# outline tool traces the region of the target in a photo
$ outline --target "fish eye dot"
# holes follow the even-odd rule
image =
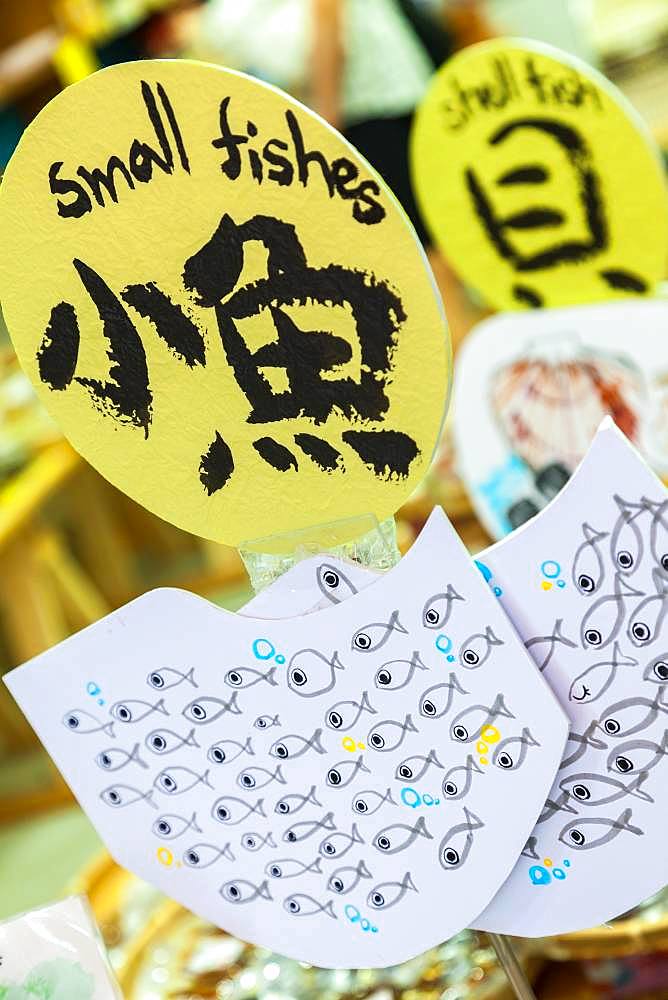
[[[101,756],[101,762],[104,767],[110,767],[112,762],[110,755],[104,752]]]
[[[332,710],[329,714],[328,719],[331,726],[335,728],[339,728],[343,725],[343,720],[340,714]]]
[[[267,722],[266,724],[266,720],[262,718],[258,718],[256,721],[256,726],[261,729],[266,728]]]
[[[668,554],[664,554],[661,558],[660,562],[663,569],[667,571],[668,571]]]
[[[436,713],[436,708],[434,704],[429,700],[424,700],[422,708],[423,714],[430,716],[434,716]]]
[[[370,739],[370,743],[377,748],[382,748],[385,744],[383,737],[377,733],[373,733]]]
[[[272,865],[270,868],[270,875],[273,877],[278,878],[282,876],[282,869],[277,865]]]
[[[198,704],[192,705],[191,714],[197,719],[204,719],[206,716],[206,712],[204,708]]]
[[[115,791],[110,791],[108,796],[110,801],[113,803],[117,803],[120,802],[120,795]]]
[[[331,769],[328,773],[327,778],[328,783],[332,785],[339,785],[341,782],[341,776],[339,772],[335,769]]]
[[[241,777],[241,781],[244,787],[250,788],[254,787],[255,783],[254,779],[251,775],[245,774]]]
[[[189,864],[196,865],[200,863],[200,857],[197,852],[193,851],[189,851],[186,856],[186,859]]]
[[[277,811],[282,814],[288,814],[290,810],[289,805],[285,802],[279,802],[277,805]]]
[[[369,648],[371,644],[371,639],[367,634],[362,632],[357,634],[354,638],[354,645],[363,650],[365,650]]]
[[[391,843],[388,837],[383,835],[378,837],[377,842],[378,847],[382,850],[387,850],[391,847]]]
[[[126,706],[121,706],[118,711],[118,717],[123,721],[129,721],[132,717],[130,710]]]
[[[604,728],[607,733],[611,735],[615,735],[620,732],[621,727],[620,723],[614,719],[607,719],[604,724]]]
[[[443,853],[443,857],[445,862],[449,865],[455,865],[459,862],[460,858],[459,853],[455,849],[450,847],[445,849]]]
[[[479,662],[479,656],[474,650],[470,649],[466,649],[463,654],[463,659],[467,664],[474,665]]]
[[[171,832],[171,827],[168,822],[163,821],[158,823],[157,827],[159,832],[162,834],[167,834]]]
[[[371,897],[371,901],[374,906],[378,907],[382,907],[385,902],[383,895],[379,892],[374,892]]]
[[[653,668],[654,672],[660,679],[664,680],[668,680],[668,664],[663,661],[658,661]]]
[[[387,686],[391,683],[392,679],[391,673],[386,670],[380,670],[377,675],[377,683],[382,686]]]
[[[368,807],[365,801],[361,799],[355,800],[354,806],[355,810],[360,813],[367,813]]]
[[[216,813],[217,817],[222,820],[227,820],[230,815],[229,810],[223,806],[217,808]]]
[[[212,752],[212,756],[213,760],[217,763],[223,763],[225,760],[225,755],[224,751],[219,748],[214,748]]]
[[[410,779],[413,775],[412,771],[410,767],[406,765],[401,765],[399,768],[399,774],[402,778],[406,778]]]
[[[299,913],[300,909],[299,903],[295,900],[290,900],[288,906],[290,912],[295,913]]]
[[[294,669],[291,674],[291,678],[293,683],[297,686],[302,686],[307,682],[307,678],[304,672],[300,669]]]
[[[338,574],[333,571],[328,571],[323,575],[323,579],[327,586],[334,588],[338,586],[340,581]]]
[[[598,645],[601,643],[602,639],[601,633],[595,629],[588,629],[585,633],[584,637],[586,641],[589,645]]]
[[[588,800],[591,796],[589,791],[585,785],[579,784],[573,786],[573,794],[579,799],[584,801]]]
[[[452,796],[456,795],[458,790],[456,785],[453,781],[449,781],[444,784],[444,791],[446,795]]]
[[[235,885],[228,886],[228,895],[233,899],[237,899],[241,896],[239,888]]]
[[[618,756],[615,761],[615,765],[620,773],[627,773],[633,769],[633,762],[627,758],[623,756]]]
[[[650,638],[651,633],[649,627],[644,622],[636,622],[632,627],[632,634],[638,641],[645,641]]]
[[[454,738],[460,741],[465,741],[468,737],[468,732],[465,727],[459,725],[454,727],[453,732]]]
[[[627,569],[632,567],[634,562],[633,557],[627,550],[623,550],[618,553],[617,558],[618,565],[623,569]]]
[[[155,688],[162,688],[164,685],[164,680],[161,675],[157,673],[150,674],[149,683]]]
[[[570,831],[569,836],[573,843],[580,846],[585,843],[585,838],[581,831],[575,829]]]
[[[79,726],[79,721],[77,717],[73,716],[69,716],[66,721],[68,727],[74,729]]]
[[[505,753],[500,754],[497,761],[500,766],[507,769],[512,768],[513,764],[513,759],[508,753],[504,752]]]
[[[239,686],[242,682],[242,678],[240,674],[236,671],[230,671],[227,676],[229,681],[232,685]]]
[[[426,611],[425,617],[426,621],[430,624],[438,624],[439,620],[439,613],[433,608],[431,608]]]
[[[251,836],[247,836],[244,840],[244,843],[247,848],[252,849],[255,847],[256,843],[255,838]]]
[[[323,849],[325,853],[331,856],[335,854],[336,852],[335,846],[331,842],[327,842],[323,845]]]
[[[344,882],[339,878],[337,877],[332,879],[331,885],[334,890],[340,893],[344,891]]]
[[[292,831],[288,831],[286,834],[286,840],[291,843],[296,842],[297,838],[296,834]]]
[[[159,736],[155,736],[152,741],[152,745],[155,749],[160,750],[164,749],[166,746],[166,742],[163,738]]]
[[[280,758],[284,759],[288,757],[288,751],[284,744],[278,744],[275,749],[276,756],[280,757]]]
[[[162,782],[164,787],[168,789],[168,790],[172,790],[176,788],[176,783],[171,777],[167,776],[163,776]]]
[[[593,578],[586,574],[580,574],[577,581],[577,584],[580,590],[586,593],[591,593],[595,588],[595,584]]]

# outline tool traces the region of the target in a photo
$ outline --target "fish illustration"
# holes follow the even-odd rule
[[[69,731],[81,734],[90,735],[97,733],[103,732],[111,738],[115,738],[113,722],[103,723],[90,713],[82,709],[75,709],[66,713],[62,720],[63,723]]]
[[[361,755],[354,760],[351,759],[339,761],[327,771],[326,781],[329,786],[335,788],[342,788],[346,787],[361,773],[371,773],[370,770],[364,763],[363,755]]]
[[[549,798],[547,799],[536,823],[537,826],[549,820],[558,812],[564,812],[573,814],[577,814],[577,810],[568,804],[569,796],[568,792],[561,792],[561,794],[555,798]]]
[[[616,493],[613,498],[619,509],[620,513],[612,533],[610,543],[610,554],[613,564],[619,572],[628,575],[634,573],[642,561],[644,549],[643,536],[635,522],[638,516],[646,511],[646,507],[642,504],[636,504],[625,501]]]
[[[428,831],[424,817],[421,816],[414,826],[402,823],[391,824],[378,832],[373,839],[373,846],[383,853],[389,855],[401,852],[411,846],[419,836],[432,841],[433,837]]]
[[[487,726],[491,725],[499,718],[515,718],[514,714],[509,710],[505,703],[503,694],[499,693],[490,708],[483,705],[474,705],[465,709],[456,716],[451,725],[450,730],[451,739],[461,742],[471,742],[479,739],[483,729]]]
[[[643,771],[627,785],[616,779],[594,773],[584,772],[569,776],[561,780],[559,787],[583,806],[599,806],[609,804],[629,795],[651,803],[655,800],[647,793],[640,790],[648,777],[648,771]]]
[[[259,886],[247,880],[241,879],[235,879],[224,884],[219,891],[222,896],[228,901],[235,904],[244,904],[260,899],[268,901],[272,901],[273,898],[270,893],[267,880],[263,881]]]
[[[149,766],[143,761],[139,755],[140,744],[137,742],[130,753],[120,747],[108,749],[101,752],[96,756],[95,761],[100,768],[111,772],[120,770],[130,764],[135,763],[146,770]]]
[[[417,888],[413,882],[410,872],[406,872],[401,881],[390,881],[381,883],[372,888],[367,897],[367,904],[376,909],[387,909],[399,903],[404,897],[408,891],[418,892]]]
[[[353,823],[350,834],[338,831],[325,837],[321,842],[318,849],[321,856],[328,858],[342,858],[357,844],[364,844],[365,842],[360,834],[356,823]]]
[[[632,740],[625,743],[612,750],[608,757],[607,764],[608,771],[614,771],[627,775],[645,773],[652,769],[668,755],[668,728],[664,733],[660,744],[647,740]]]
[[[357,589],[341,570],[326,562],[317,567],[316,576],[317,584],[320,590],[332,603],[336,604],[357,593]]]
[[[187,682],[195,688],[199,688],[194,678],[194,667],[185,673],[173,668],[166,667],[158,669],[151,672],[147,678],[147,683],[156,690],[168,690],[181,684]]]
[[[280,763],[273,772],[267,769],[259,767],[252,767],[242,770],[238,775],[236,780],[238,785],[245,790],[260,789],[275,781],[281,784],[287,784],[282,772]]]
[[[290,660],[288,667],[288,686],[294,693],[307,698],[319,696],[333,689],[336,682],[336,671],[343,671],[345,668],[335,651],[329,659],[313,648],[306,648],[295,653]]]
[[[343,895],[353,891],[362,879],[369,879],[373,877],[364,860],[360,860],[356,866],[342,866],[333,871],[327,882],[327,888],[341,895]]]
[[[650,548],[657,568],[668,575],[668,500],[663,500],[659,502],[655,502],[644,499],[652,514],[652,518],[650,530]]]
[[[432,748],[426,756],[420,755],[413,755],[405,759],[398,764],[395,771],[395,778],[402,781],[408,781],[417,782],[425,775],[430,766],[435,766],[443,770],[443,766],[436,755],[436,751]]]
[[[374,652],[386,644],[394,632],[406,635],[408,631],[399,620],[399,612],[397,608],[390,616],[388,622],[376,622],[370,623],[357,630],[354,634],[351,641],[351,649],[364,652]]]
[[[180,795],[188,791],[200,783],[209,788],[214,789],[209,780],[209,770],[200,775],[186,767],[174,766],[163,770],[158,774],[153,783],[155,788],[169,795]]]
[[[405,717],[403,722],[392,720],[386,720],[374,724],[369,731],[367,741],[370,747],[379,752],[392,752],[401,746],[408,732],[417,733],[418,729],[413,722],[409,712]]]
[[[637,660],[622,653],[616,639],[613,646],[612,658],[601,661],[589,667],[574,679],[569,690],[569,700],[581,703],[591,703],[603,695],[614,681],[619,666],[638,666]]]
[[[266,846],[273,848],[277,847],[271,832],[263,836],[260,833],[250,832],[243,835],[241,839],[241,845],[247,850],[253,852],[257,851]]]
[[[324,905],[312,897],[302,893],[296,893],[289,896],[284,900],[283,905],[284,909],[293,916],[312,916],[323,913],[334,919],[338,919],[333,907],[333,902],[329,899]]]
[[[294,824],[285,831],[283,835],[283,841],[290,843],[297,843],[309,838],[319,831],[324,830],[330,831],[337,829],[333,821],[334,813],[330,811],[323,817],[319,820],[301,821]]]
[[[460,869],[467,859],[473,844],[475,831],[483,828],[485,824],[473,813],[463,806],[464,816],[464,821],[451,827],[445,834],[440,842],[438,856],[442,867],[446,870]]]
[[[502,740],[495,749],[492,759],[492,764],[506,770],[512,769],[517,771],[522,765],[530,747],[540,747],[540,743],[534,739],[529,729],[524,727],[520,736],[511,736]]]
[[[205,697],[196,699],[188,704],[180,714],[199,725],[208,724],[215,721],[227,713],[240,716],[242,712],[237,703],[238,694],[235,690],[229,702],[215,697]]]
[[[541,856],[537,851],[537,837],[533,836],[530,836],[527,841],[521,853],[522,856],[535,860],[539,860]]]
[[[165,707],[164,699],[160,698],[156,703],[152,705],[148,702],[137,699],[116,702],[110,709],[110,713],[116,720],[125,724],[135,724],[142,721],[150,715],[154,713],[162,714],[168,717],[169,713]]]
[[[608,536],[608,532],[599,532],[586,522],[581,525],[584,540],[576,551],[572,568],[572,580],[580,592],[586,596],[590,596],[598,591],[603,582],[605,574],[603,557],[601,551],[602,543]]]
[[[192,846],[183,853],[183,860],[189,867],[202,869],[210,867],[222,858],[234,862],[236,859],[229,842],[222,848],[218,848],[217,846],[205,843],[199,843]]]
[[[466,601],[449,583],[445,592],[436,594],[426,600],[422,614],[422,622],[425,627],[431,629],[443,629],[451,617],[454,601]]]
[[[560,770],[567,768],[578,761],[586,752],[588,748],[597,749],[607,749],[607,744],[603,741],[593,735],[599,727],[597,720],[593,720],[586,729],[584,733],[580,734],[574,731],[569,731],[567,739],[566,748],[571,744],[575,747],[570,752],[565,755],[560,764]]]
[[[563,618],[557,618],[552,633],[546,636],[535,636],[524,642],[525,647],[530,653],[541,673],[546,670],[559,646],[570,648],[576,648],[577,644],[562,633]]]
[[[316,786],[312,785],[309,792],[305,795],[295,793],[284,796],[275,804],[274,812],[284,815],[294,815],[307,805],[313,805],[321,808],[321,804],[316,797]]]
[[[197,815],[194,811],[189,819],[175,814],[165,814],[160,816],[153,825],[153,832],[159,837],[170,840],[175,839],[181,836],[186,832],[190,830],[200,834],[203,832],[197,822]]]
[[[290,734],[275,742],[271,747],[269,751],[270,755],[283,760],[289,759],[291,760],[299,758],[311,750],[318,754],[325,754],[326,751],[321,742],[322,729],[318,728],[308,740],[296,734]]]
[[[145,739],[145,744],[148,749],[157,754],[163,755],[171,753],[184,747],[200,748],[200,745],[195,738],[195,729],[191,729],[189,733],[184,737],[171,730],[162,728],[151,732]]]
[[[246,801],[230,796],[222,796],[212,806],[211,815],[218,821],[230,825],[237,825],[253,814],[266,818],[263,806],[264,801],[261,797],[254,805],[249,805]]]
[[[607,843],[623,832],[628,832],[638,836],[643,835],[643,831],[630,823],[632,816],[632,810],[627,807],[616,820],[604,818],[578,818],[568,823],[560,832],[558,839],[567,846],[577,850],[589,850]]]
[[[660,686],[653,700],[643,697],[627,698],[613,704],[604,711],[599,721],[600,728],[609,736],[620,738],[630,736],[643,730],[650,725],[659,717],[659,713],[668,713],[668,703],[664,702],[665,689]]]
[[[264,870],[266,874],[273,878],[284,878],[288,879],[306,874],[322,874],[322,859],[318,856],[314,861],[309,864],[305,864],[297,859],[292,858],[288,859],[280,859],[270,862],[266,865]]]
[[[238,689],[247,689],[254,686],[259,683],[264,682],[273,687],[279,686],[275,678],[276,668],[272,667],[265,672],[246,667],[237,667],[226,672],[224,682],[229,686]]]
[[[145,802],[153,808],[158,808],[153,800],[153,791],[150,789],[144,792],[132,786],[120,784],[110,786],[100,793],[100,797],[105,804],[115,808],[123,808],[141,801]]]
[[[617,572],[614,578],[614,593],[600,596],[591,606],[583,617],[580,627],[580,638],[581,644],[584,649],[592,648],[603,649],[616,638],[623,624],[626,613],[627,599],[633,597],[644,597],[643,592],[633,588],[623,575]]]
[[[474,773],[483,774],[483,770],[479,767],[473,756],[469,754],[464,764],[454,766],[447,771],[442,782],[442,791],[445,796],[452,801],[463,799],[468,793],[471,786]]]
[[[232,740],[221,740],[211,746],[207,752],[207,757],[212,763],[219,764],[227,764],[232,762],[244,753],[248,755],[253,756],[252,740],[249,736],[244,743]]]
[[[475,633],[470,636],[461,644],[459,654],[459,664],[466,669],[478,669],[488,660],[494,647],[505,645],[503,641],[496,636],[491,626],[486,626],[485,631],[481,633]]]
[[[470,693],[463,688],[455,674],[450,672],[447,681],[432,686],[424,691],[420,699],[419,706],[420,715],[432,719],[438,719],[447,714],[451,707],[456,693],[464,695]]]
[[[654,657],[647,665],[643,673],[643,679],[658,684],[668,684],[668,652],[664,652]]]
[[[430,669],[423,663],[418,650],[414,651],[410,660],[404,659],[396,659],[383,664],[376,672],[374,680],[375,686],[382,690],[398,690],[408,686],[416,670],[426,670]]]
[[[659,569],[654,569],[652,573],[653,582],[656,592],[655,594],[644,598],[630,615],[627,630],[628,637],[635,646],[642,647],[652,642],[661,632],[663,621],[668,610],[668,578]]]
[[[360,815],[369,816],[374,814],[385,804],[397,805],[391,794],[391,789],[388,787],[384,795],[374,790],[366,790],[355,795],[352,801],[352,808],[354,812]]]
[[[269,715],[262,715],[255,719],[253,725],[255,729],[263,730],[275,727],[280,727],[281,723],[278,715],[273,716]]]
[[[354,727],[364,712],[371,714],[377,714],[376,710],[370,704],[368,698],[368,692],[364,691],[359,702],[352,700],[338,702],[326,712],[325,723],[328,728],[336,730],[347,729]]]

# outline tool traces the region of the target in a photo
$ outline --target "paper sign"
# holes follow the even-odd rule
[[[500,315],[483,322],[471,333],[458,356],[453,428],[458,470],[482,522],[492,537],[499,538],[537,513],[557,494],[584,456],[603,417],[610,414],[631,442],[638,446],[657,471],[668,474],[668,435],[665,428],[668,409],[668,302],[644,300]]]
[[[8,675],[8,685],[117,861],[194,911],[241,938],[318,966],[350,968],[395,965],[441,942],[473,921],[509,874],[539,814],[561,758],[567,731],[566,718],[443,514],[435,510],[409,554],[372,586],[309,616],[271,622],[232,615],[191,594],[173,590],[153,591]]]
[[[144,61],[105,69],[59,94],[28,128],[6,171],[0,194],[0,221],[7,250],[0,263],[0,292],[4,315],[22,363],[40,397],[74,446],[116,486],[162,517],[197,534],[230,544],[369,513],[381,520],[395,512],[425,474],[437,441],[448,395],[450,356],[443,310],[425,256],[404,213],[381,179],[330,126],[288,96],[251,78],[205,64],[183,61]]]
[[[502,310],[566,305],[651,292],[664,274],[668,245],[668,204],[662,163],[641,119],[613,85],[588,65],[561,51],[526,40],[497,39],[464,49],[438,71],[419,109],[412,138],[412,172],[421,209],[435,239],[465,281],[482,293],[491,306]]]

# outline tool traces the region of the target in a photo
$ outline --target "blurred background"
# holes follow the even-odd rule
[[[243,70],[282,87],[319,111],[351,139],[394,188],[425,243],[429,243],[410,189],[405,152],[412,113],[434,70],[452,53],[479,40],[505,34],[535,38],[573,52],[601,70],[623,90],[643,117],[665,157],[668,152],[668,0],[192,0],[0,0],[0,171],[4,168],[24,129],[54,94],[104,65],[150,57],[198,58]],[[308,969],[238,942],[202,922],[113,864],[5,690],[0,687],[0,919],[54,899],[73,888],[88,892],[127,998],[163,998],[354,997],[460,1000],[508,995],[485,936],[467,932],[397,970],[329,973]],[[114,489],[72,451],[36,400],[15,359],[0,318],[0,672],[5,672],[156,585],[185,587],[234,611],[252,595],[244,567],[236,551],[190,536],[157,519]],[[655,899],[606,928],[521,948],[522,956],[540,997],[668,997],[668,897]],[[442,504],[473,553],[489,543],[457,475],[457,457],[447,427],[428,479],[397,516],[399,549],[406,552],[433,504]],[[457,348],[489,308],[460,282],[443,255],[428,248]],[[382,91],[383,64],[401,52],[407,76],[391,97]]]

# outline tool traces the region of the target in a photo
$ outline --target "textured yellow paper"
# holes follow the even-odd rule
[[[595,70],[555,49],[522,40],[499,39],[463,50],[437,73],[418,112],[412,138],[412,171],[420,205],[432,233],[464,280],[481,292],[492,306],[501,309],[567,305],[650,292],[663,276],[668,248],[668,201],[659,157],[639,117],[616,89]]]
[[[0,269],[2,306],[17,352],[40,397],[76,448],[115,485],[164,518],[195,533],[231,544],[369,512],[383,518],[393,513],[426,472],[439,432],[449,392],[450,354],[444,315],[424,255],[403,212],[378,177],[330,126],[285,95],[250,78],[197,62],[132,63],[102,71],[58,95],[29,128],[9,165],[0,192],[0,222],[4,249]]]

